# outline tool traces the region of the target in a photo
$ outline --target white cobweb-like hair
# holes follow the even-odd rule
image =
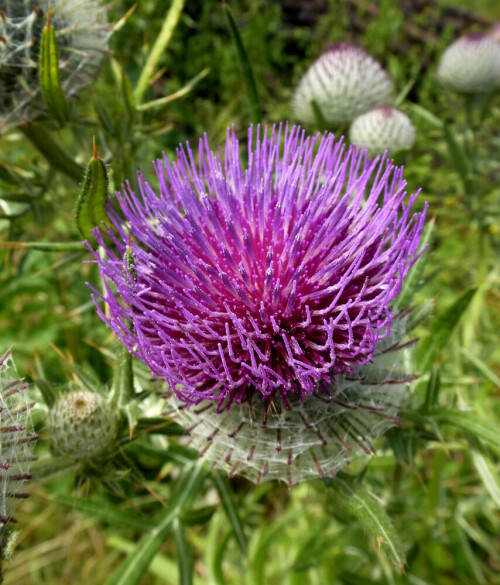
[[[405,330],[405,318],[399,317],[393,321],[391,333],[378,344],[372,362],[359,367],[352,373],[339,374],[324,390],[305,398],[302,402],[296,397],[291,398],[287,409],[265,404],[259,395],[254,397],[251,403],[233,404],[228,411],[216,412],[217,405],[210,401],[189,407],[172,396],[173,414],[189,435],[187,442],[216,467],[226,470],[229,476],[241,475],[257,483],[277,479],[292,485],[308,479],[320,477],[333,477],[340,468],[357,457],[374,455],[375,451],[374,442],[386,431],[399,423],[397,416],[398,411],[408,398],[411,384],[415,378],[413,374],[412,341],[403,341]]]
[[[41,34],[47,18],[47,0],[0,0],[0,133],[13,127],[36,119],[46,111],[39,87],[39,76],[38,63]],[[96,76],[101,60],[107,49],[111,29],[106,22],[107,7],[101,0],[50,0],[51,21],[55,31],[58,47],[61,85],[66,98],[77,98],[81,92]]]
[[[8,525],[14,521],[13,514],[20,499],[28,497],[27,493],[23,491],[24,482],[31,478],[30,470],[31,464],[36,458],[33,454],[34,447],[37,435],[31,432],[30,410],[34,404],[29,401],[28,392],[28,384],[18,379],[10,349],[0,356],[0,547]]]

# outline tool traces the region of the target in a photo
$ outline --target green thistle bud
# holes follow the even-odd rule
[[[117,434],[119,423],[118,413],[114,411],[101,395],[88,391],[74,391],[59,398],[49,413],[47,420],[47,428],[50,435],[51,450],[55,455],[67,457],[77,460],[86,460],[103,453],[113,442]]]
[[[87,240],[94,241],[91,230],[107,221],[106,207],[109,197],[109,179],[106,165],[104,161],[98,156],[94,136],[93,145],[93,155],[88,164],[84,177],[75,210],[75,220],[76,226],[82,237]]]

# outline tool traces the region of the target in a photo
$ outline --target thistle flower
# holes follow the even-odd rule
[[[28,493],[22,491],[25,482],[31,478],[30,465],[37,458],[33,456],[34,444],[38,436],[29,430],[30,412],[33,405],[29,400],[27,393],[28,384],[24,383],[17,377],[10,350],[0,356],[0,488],[0,549],[4,546],[10,523],[14,521],[13,514],[19,500],[28,497]]]
[[[179,401],[187,405],[204,403],[195,413],[213,410],[223,419],[230,413],[281,411],[284,422],[298,415],[298,405],[308,409],[309,400],[322,406],[337,397],[336,379],[355,375],[359,367],[372,361],[380,341],[389,335],[393,318],[391,303],[401,290],[402,282],[416,258],[425,213],[410,213],[416,195],[407,198],[401,169],[392,167],[385,159],[370,161],[364,152],[335,141],[331,133],[309,137],[299,127],[257,130],[255,144],[248,130],[248,166],[242,168],[237,137],[229,129],[224,154],[211,152],[206,137],[199,142],[198,164],[189,146],[179,148],[177,163],[159,159],[154,165],[160,185],[159,197],[139,172],[140,196],[128,184],[123,194],[117,194],[121,215],[108,208],[112,229],[95,230],[96,241],[105,249],[106,258],[93,251],[104,282],[104,294],[93,289],[99,314],[132,353],[144,361],[155,375],[163,377]],[[369,409],[377,402],[375,396],[365,398]],[[107,303],[106,313],[99,305],[99,298]]]
[[[314,125],[316,120],[313,104],[315,102],[327,122],[332,125],[349,122],[359,115],[379,105],[388,105],[392,103],[393,83],[386,71],[361,47],[347,43],[341,43],[333,46],[324,52],[309,68],[300,81],[293,96],[293,108],[295,116],[303,124]]]
[[[437,77],[441,83],[460,93],[484,93],[493,88],[500,86],[500,52],[498,43],[493,36],[487,35],[480,32],[475,32],[466,35],[456,40],[446,49],[441,58],[438,68]]]
[[[42,30],[46,22],[48,2],[44,0],[26,0],[22,1],[0,0],[0,133],[12,127],[32,120],[45,112],[45,105],[40,94],[38,62]],[[99,0],[50,0],[51,23],[56,33],[59,52],[59,65],[62,90],[67,98],[76,98],[95,76],[102,57],[107,48],[109,29],[106,23],[106,9]]]
[[[415,130],[410,120],[406,115],[395,108],[391,107],[379,107],[361,115],[354,120],[350,128],[350,141],[361,147],[365,145],[370,154],[378,154],[386,151],[393,153],[403,149],[408,149],[413,146],[415,139]]]
[[[56,455],[67,457],[77,460],[85,460],[100,454],[110,446],[115,438],[118,430],[118,413],[114,411],[102,396],[94,392],[77,390],[63,395],[57,401],[49,412],[46,423],[50,439],[51,451]]]

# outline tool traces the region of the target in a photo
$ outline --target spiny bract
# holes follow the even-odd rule
[[[329,48],[310,66],[298,84],[293,97],[293,108],[296,118],[303,124],[314,126],[317,119],[312,102],[315,102],[326,122],[332,125],[348,122],[367,110],[380,105],[390,105],[392,101],[393,84],[387,72],[361,47],[348,43],[342,43]]]
[[[408,149],[412,147],[415,141],[415,129],[410,120],[403,112],[391,107],[379,107],[363,114],[356,118],[351,125],[349,135],[351,142],[356,144],[360,147],[365,146],[370,154],[380,154],[387,150],[389,153],[394,153],[404,149]]]
[[[78,460],[90,459],[102,453],[112,445],[118,431],[119,416],[111,407],[101,395],[90,391],[76,390],[63,395],[59,398],[49,412],[47,419],[47,429],[49,434],[51,449],[54,454]]]

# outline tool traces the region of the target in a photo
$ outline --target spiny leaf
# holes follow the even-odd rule
[[[69,119],[69,106],[64,96],[61,85],[59,71],[59,65],[58,50],[55,32],[50,20],[50,5],[49,5],[46,24],[42,31],[39,55],[39,78],[41,94],[50,112],[62,126]]]
[[[76,225],[82,237],[87,240],[94,241],[91,230],[103,223],[107,224],[106,204],[108,200],[109,186],[109,179],[105,162],[97,155],[94,136],[93,149],[93,155],[87,167],[75,210],[75,219]]]

